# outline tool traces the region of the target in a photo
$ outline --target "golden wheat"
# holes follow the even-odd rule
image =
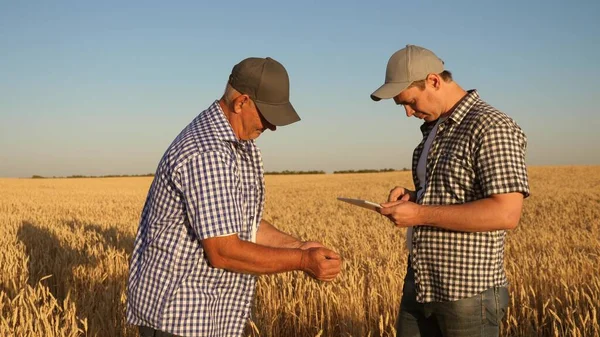
[[[126,324],[124,317],[127,269],[141,210],[151,178],[108,178],[100,179],[0,179],[0,336],[136,336],[136,330]],[[412,186],[409,171],[391,173],[299,176],[268,176],[265,217],[278,227],[305,239],[318,240],[338,251],[345,259],[342,275],[332,283],[317,282],[298,272],[261,277],[258,286],[255,312],[247,333],[256,336],[395,336],[394,326],[406,267],[405,231],[393,227],[388,220],[374,213],[338,202],[337,196],[356,197],[382,202],[394,185]],[[506,266],[511,286],[511,303],[502,328],[502,336],[599,336],[600,330],[600,167],[535,167],[530,169],[531,197],[526,200],[520,225],[507,236]]]

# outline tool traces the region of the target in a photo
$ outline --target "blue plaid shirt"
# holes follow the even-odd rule
[[[256,286],[256,276],[228,271],[211,267],[204,253],[201,239],[237,233],[242,240],[253,241],[263,212],[264,198],[264,174],[260,151],[253,141],[239,141],[216,100],[209,108],[201,113],[177,136],[160,161],[143,210],[131,260],[128,286],[127,309],[127,320],[130,324],[146,326],[181,336],[241,336],[250,313]]]

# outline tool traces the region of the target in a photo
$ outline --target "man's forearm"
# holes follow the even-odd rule
[[[270,247],[281,248],[298,248],[302,245],[302,241],[290,235],[279,230],[273,226],[269,222],[262,220],[257,234],[256,239],[257,244],[258,244]]]
[[[421,223],[432,226],[442,228],[458,231],[475,232],[512,229],[516,227],[520,218],[522,205],[522,195],[517,193],[510,195],[506,195],[496,198],[487,198],[459,205],[443,205],[439,206],[427,205],[420,206],[419,215]]]
[[[235,272],[255,274],[259,275],[277,273],[295,270],[302,270],[315,279],[326,281],[331,281],[339,273],[341,266],[341,258],[337,253],[322,247],[314,247],[306,249],[280,248],[269,247],[239,239],[237,234],[208,238],[201,241],[211,266]]]
[[[283,272],[301,269],[302,255],[302,251],[298,249],[286,249],[269,247],[247,241],[239,240],[237,237],[222,248],[227,250],[221,251],[214,254],[209,259],[213,267],[219,268],[242,273],[259,274],[267,274]]]

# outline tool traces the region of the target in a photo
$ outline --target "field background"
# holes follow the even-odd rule
[[[94,178],[88,179],[0,179],[0,336],[136,336],[136,331],[124,322],[125,291],[129,259],[141,210],[152,178]],[[342,196],[384,201],[390,189],[397,185],[412,186],[409,171],[369,174],[266,176],[267,196],[265,218],[280,228],[304,239],[318,240],[338,251],[345,259],[343,270],[336,281],[326,284],[315,281],[298,272],[260,278],[257,294],[257,308],[248,334],[264,336],[395,336],[394,327],[406,266],[405,230],[394,228],[388,220],[375,213],[338,202],[335,197]],[[511,299],[509,311],[502,327],[502,336],[600,336],[600,166],[534,167],[529,170],[532,195],[526,200],[520,225],[507,236],[506,266],[511,286]]]

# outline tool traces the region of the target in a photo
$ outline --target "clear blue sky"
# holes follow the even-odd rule
[[[291,77],[291,99],[303,121],[262,135],[259,139],[266,170],[327,170],[410,167],[410,154],[420,139],[419,120],[409,118],[392,101],[372,102],[368,95],[383,83],[386,63],[392,53],[409,43],[428,47],[441,57],[464,89],[477,88],[483,99],[513,117],[529,136],[528,163],[534,165],[600,164],[600,111],[597,98],[600,85],[600,1],[381,1],[246,1],[147,1],[141,2],[106,1],[0,1],[0,177],[130,174],[153,173],[163,152],[183,127],[222,94],[231,66],[249,56],[271,56],[285,65]]]

